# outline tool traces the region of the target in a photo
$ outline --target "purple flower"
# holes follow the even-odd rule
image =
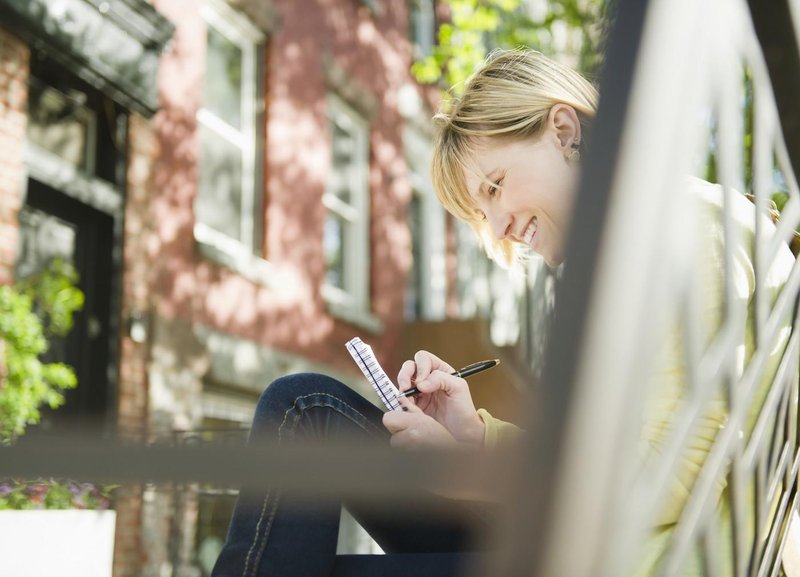
[[[81,482],[63,479],[40,479],[29,481],[13,479],[0,479],[0,499],[18,496],[22,503],[27,503],[27,508],[46,509],[50,508],[107,509],[111,508],[111,500],[109,494],[115,487],[99,485],[91,482]]]

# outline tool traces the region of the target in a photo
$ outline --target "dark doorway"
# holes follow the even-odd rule
[[[68,426],[94,430],[104,427],[111,415],[113,377],[111,319],[114,231],[113,217],[35,180],[29,180],[26,202],[20,213],[20,247],[17,264],[17,277],[21,278],[43,269],[53,258],[60,258],[74,265],[80,276],[79,287],[85,294],[85,306],[76,316],[72,331],[62,339],[54,339],[44,360],[64,362],[74,367],[78,380],[78,388],[65,392],[66,404],[55,410],[43,409],[40,430],[51,432]]]

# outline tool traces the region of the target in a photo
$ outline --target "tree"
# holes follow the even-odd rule
[[[22,280],[13,286],[0,286],[0,443],[8,443],[23,433],[28,425],[40,422],[40,408],[44,403],[54,409],[64,403],[63,391],[77,386],[77,380],[73,369],[63,363],[42,361],[41,356],[47,351],[49,338],[66,336],[73,326],[73,314],[82,308],[85,295],[76,287],[78,277],[74,267],[56,258],[43,271]]]
[[[431,54],[414,63],[412,72],[419,83],[458,88],[493,48],[530,47],[552,56],[561,51],[560,41],[567,33],[577,40],[572,48],[578,69],[589,77],[596,74],[602,61],[602,53],[606,35],[610,0],[544,0],[539,4],[546,9],[534,11],[525,0],[439,0],[449,8],[450,20],[439,27],[437,42]]]

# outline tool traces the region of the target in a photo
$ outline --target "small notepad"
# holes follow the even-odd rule
[[[361,339],[356,337],[347,342],[345,346],[362,372],[370,383],[388,410],[394,410],[402,408],[398,398],[398,389],[386,374],[378,362],[370,346],[364,343]]]

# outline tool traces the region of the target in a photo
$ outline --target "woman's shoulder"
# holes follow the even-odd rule
[[[723,227],[723,209],[727,208],[733,223],[750,236],[754,234],[757,220],[769,236],[775,233],[775,219],[772,212],[759,214],[752,195],[748,195],[733,187],[727,187],[717,183],[713,183],[695,176],[685,176],[683,182],[683,186],[688,196],[700,202],[702,207],[710,211],[713,218],[712,226]]]
[[[738,223],[745,225],[749,225],[748,228],[753,228],[755,224],[755,208],[752,202],[748,200],[744,193],[734,188],[724,187],[718,183],[713,183],[695,176],[688,175],[684,178],[683,185],[686,192],[692,197],[701,201],[708,206],[721,210],[727,202],[732,210],[731,214]]]

